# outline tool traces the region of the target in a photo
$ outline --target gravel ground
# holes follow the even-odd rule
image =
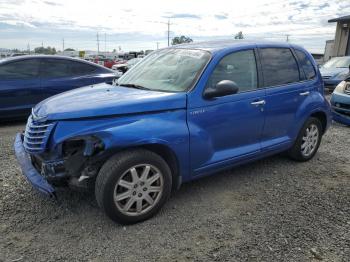
[[[306,163],[296,163],[282,156],[275,156],[184,185],[170,200],[158,215],[152,219],[139,224],[125,227],[111,222],[98,208],[94,196],[65,190],[58,192],[58,202],[42,197],[35,192],[22,176],[13,154],[12,144],[15,133],[24,127],[23,123],[0,125],[0,261],[319,261],[350,261],[350,168],[349,163],[350,143],[349,128],[335,123],[324,137],[318,153],[313,160]]]

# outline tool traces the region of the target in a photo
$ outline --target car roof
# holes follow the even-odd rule
[[[0,65],[3,64],[10,62],[20,61],[30,59],[36,58],[37,59],[58,59],[62,60],[73,61],[87,64],[103,69],[107,71],[112,71],[107,68],[92,62],[88,61],[78,58],[69,57],[65,56],[53,55],[24,55],[26,56],[21,56],[11,57],[0,60]]]
[[[212,53],[215,53],[225,49],[232,48],[238,48],[248,46],[261,46],[284,47],[297,47],[295,48],[305,50],[302,47],[294,44],[291,44],[287,42],[282,42],[255,40],[234,40],[230,39],[228,40],[218,40],[214,41],[196,42],[182,44],[170,47],[168,48],[173,48],[196,49],[208,51]]]

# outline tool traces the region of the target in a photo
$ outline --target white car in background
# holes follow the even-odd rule
[[[123,74],[135,65],[140,62],[143,58],[134,58],[132,59],[127,61],[126,63],[116,64],[112,66],[112,70],[118,71],[122,73]]]

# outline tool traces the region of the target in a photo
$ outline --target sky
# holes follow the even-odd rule
[[[191,37],[195,41],[202,41],[220,39],[233,39],[235,34],[242,30],[245,39],[257,39],[286,41],[288,35],[290,42],[302,45],[310,51],[324,53],[325,41],[334,38],[336,23],[327,23],[330,19],[350,14],[350,0],[307,0],[303,1],[295,0],[254,0],[171,0],[97,0],[48,0],[44,1],[36,0],[0,0],[0,48],[10,48],[27,49],[28,45],[32,49],[41,45],[54,47],[61,51],[64,39],[64,48],[73,48],[79,50],[97,50],[97,32],[99,36],[100,51],[119,49],[126,51],[153,49],[167,47],[167,23],[170,19],[170,37],[183,35]]]

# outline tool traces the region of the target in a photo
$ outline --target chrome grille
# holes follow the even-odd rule
[[[29,153],[41,153],[45,151],[50,133],[54,126],[54,123],[41,122],[37,122],[33,121],[32,117],[30,116],[27,123],[26,128],[24,135],[24,139],[23,143],[25,150]]]

